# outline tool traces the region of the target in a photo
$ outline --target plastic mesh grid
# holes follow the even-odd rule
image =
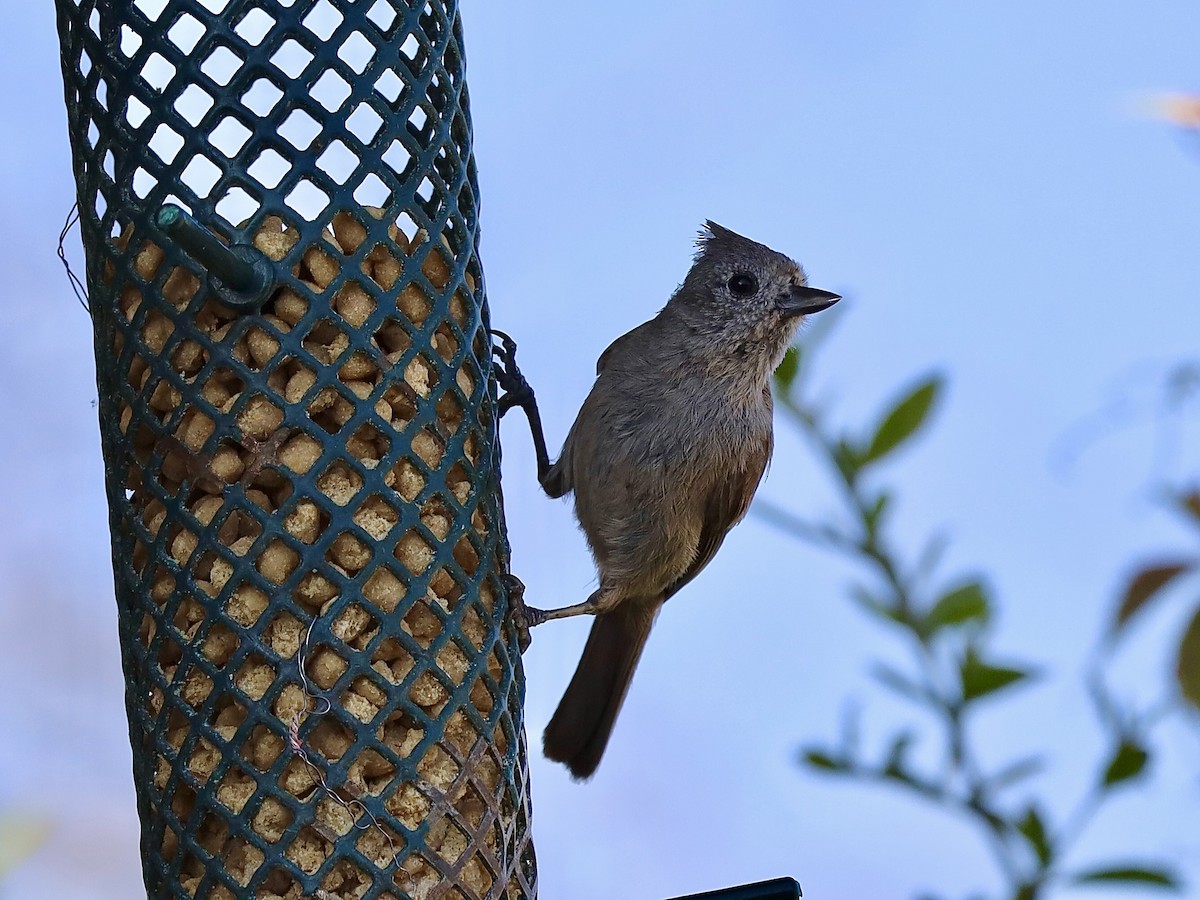
[[[508,563],[499,496],[490,350],[477,248],[476,186],[457,3],[317,0],[57,0],[64,78],[95,331],[101,425],[145,879],[150,897],[474,898],[535,896],[519,654],[500,574]],[[217,301],[203,269],[156,228],[154,213],[175,202],[228,243],[251,244],[276,263],[279,286],[257,315],[237,312]]]

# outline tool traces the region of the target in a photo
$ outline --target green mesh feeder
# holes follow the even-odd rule
[[[477,196],[459,17],[455,0],[133,0],[57,0],[65,90],[93,322],[115,579],[146,887],[150,898],[520,898],[536,896],[518,638],[506,615],[508,552],[499,500],[496,407],[478,241]]]

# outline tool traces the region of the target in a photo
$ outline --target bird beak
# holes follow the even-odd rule
[[[779,300],[778,305],[781,310],[787,313],[795,315],[805,315],[821,311],[831,306],[841,299],[840,295],[823,290],[806,286],[796,286],[791,289],[790,293]]]

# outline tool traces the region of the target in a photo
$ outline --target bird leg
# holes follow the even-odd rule
[[[542,425],[533,389],[518,368],[515,357],[517,348],[514,340],[504,332],[492,328],[491,333],[501,340],[501,346],[492,346],[494,361],[493,370],[497,382],[504,391],[498,402],[498,413],[500,418],[515,405],[523,410],[529,423],[536,456],[539,484],[544,481],[550,469],[550,464]]]
[[[562,608],[547,610],[531,610],[537,615],[537,621],[531,624],[540,624],[546,621],[583,615],[597,615],[611,610],[624,596],[618,592],[598,588],[583,602]]]
[[[596,590],[585,601],[571,606],[548,610],[544,610],[526,605],[524,600],[525,586],[517,576],[508,573],[501,576],[507,590],[511,616],[517,629],[519,647],[522,653],[527,649],[531,641],[530,629],[547,621],[581,615],[595,615],[607,612],[619,603],[623,595],[616,591],[606,591],[602,588]]]

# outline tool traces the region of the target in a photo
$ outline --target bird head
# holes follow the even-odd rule
[[[695,262],[670,302],[694,329],[736,356],[759,355],[775,364],[805,316],[826,309],[840,299],[839,295],[809,286],[804,270],[795,261],[765,245],[749,239],[709,220],[698,235]]]

